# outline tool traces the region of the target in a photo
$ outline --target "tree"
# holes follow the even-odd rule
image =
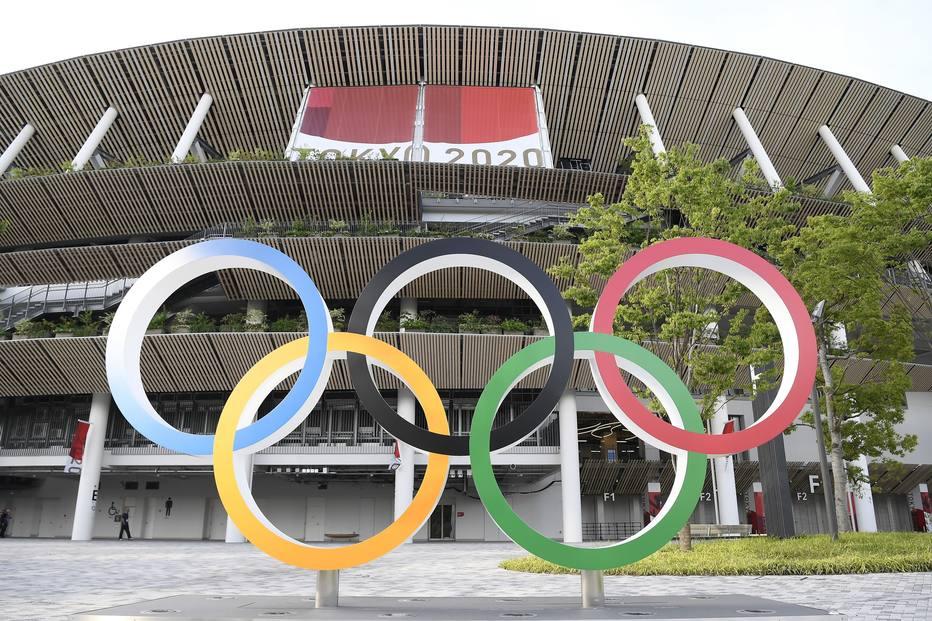
[[[768,257],[780,250],[783,240],[795,233],[795,227],[787,217],[799,208],[787,191],[757,193],[749,188],[749,180],[759,183],[754,165],[749,166],[742,180],[731,179],[731,166],[725,159],[707,163],[700,160],[697,146],[690,145],[653,157],[645,126],[636,137],[625,142],[634,152],[629,179],[620,202],[608,205],[601,194],[589,197],[589,206],[581,209],[570,224],[585,231],[579,247],[580,260],[576,266],[565,260],[551,269],[551,274],[574,282],[564,295],[582,308],[592,308],[598,295],[593,283],[612,274],[623,260],[639,249],[665,239],[688,236],[704,236],[730,241]],[[668,269],[643,281],[629,291],[616,309],[615,333],[642,344],[660,354],[698,399],[701,416],[710,419],[727,389],[739,386],[736,376],[746,377],[749,366],[766,367],[780,356],[779,337],[766,309],[739,305],[746,289],[722,276],[693,268]],[[753,385],[740,385],[750,393],[770,387],[775,371],[768,371]],[[631,387],[649,399],[654,412],[663,413],[660,404],[635,384]],[[681,543],[687,541],[688,523],[681,534]]]
[[[927,220],[932,199],[932,160],[918,158],[893,169],[883,169],[874,174],[874,193],[848,193],[844,197],[851,214],[810,217],[797,236],[784,241],[779,257],[782,268],[810,307],[825,299],[822,317],[816,328],[819,350],[819,375],[817,382],[827,420],[823,425],[833,473],[838,532],[849,531],[846,481],[867,480],[869,474],[845,463],[861,455],[888,460],[905,454],[916,446],[916,436],[899,434],[895,428],[904,419],[904,395],[911,385],[901,363],[913,360],[913,326],[908,309],[890,293],[888,270],[902,268],[915,252],[928,246],[931,235],[920,226]],[[866,381],[852,381],[845,372],[860,358],[873,361],[872,377]],[[807,413],[801,422],[812,426],[812,416]]]

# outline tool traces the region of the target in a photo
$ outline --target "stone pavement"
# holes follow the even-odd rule
[[[0,620],[66,621],[69,614],[177,594],[211,594],[314,595],[314,573],[283,565],[248,544],[228,544],[211,542],[117,541],[73,542],[62,540],[0,539]],[[916,621],[932,619],[932,573],[793,577],[605,577],[606,596],[663,595],[746,594],[820,608],[859,621]],[[523,554],[517,546],[503,543],[409,544],[367,566],[341,572],[341,593],[346,595],[417,596],[569,596],[579,592],[579,576],[524,574],[498,569],[498,561]]]

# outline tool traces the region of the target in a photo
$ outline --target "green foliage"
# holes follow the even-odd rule
[[[195,313],[190,317],[189,327],[192,332],[200,333],[215,332],[217,328],[216,320],[204,313]]]
[[[638,136],[625,142],[634,153],[629,179],[620,202],[609,205],[600,193],[589,197],[589,206],[580,210],[570,224],[586,232],[579,246],[580,260],[575,266],[567,258],[549,270],[553,276],[572,282],[564,295],[584,309],[592,308],[598,296],[594,284],[611,275],[624,260],[639,249],[669,238],[702,236],[726,240],[771,258],[785,238],[796,229],[786,218],[798,208],[788,191],[762,194],[747,186],[757,175],[754,163],[745,168],[743,180],[731,179],[731,166],[726,160],[702,161],[694,144],[654,157],[646,130],[643,126]],[[662,355],[692,392],[702,395],[701,409],[704,419],[713,415],[717,398],[736,385],[736,371],[749,365],[766,366],[779,356],[779,342],[772,322],[766,312],[754,312],[738,305],[746,289],[699,268],[668,269],[636,285],[617,308],[615,333],[650,347],[658,341],[670,345]],[[770,388],[773,372],[768,372],[753,386],[740,386],[748,392]],[[574,320],[577,329],[588,329],[589,315],[581,312]],[[659,402],[651,403],[660,412]]]
[[[344,330],[346,317],[345,316],[345,309],[341,308],[330,309],[329,313],[334,330],[339,331]]]
[[[56,334],[74,334],[75,322],[71,317],[65,316],[54,322],[50,322],[52,330]]]
[[[100,321],[96,319],[91,311],[83,311],[78,315],[77,320],[73,322],[72,331],[73,335],[78,337],[95,336],[97,335],[101,325]]]
[[[227,157],[227,161],[282,161],[286,159],[284,153],[274,150],[256,148],[251,150],[235,150],[230,152]]]
[[[242,313],[232,313],[224,316],[220,319],[219,328],[221,332],[241,332],[245,330],[245,315]]]
[[[24,320],[17,322],[14,326],[14,333],[18,336],[30,338],[40,338],[48,336],[52,328],[51,322],[44,320]]]
[[[11,224],[9,220],[0,219],[0,237],[5,233],[11,228]]]
[[[459,330],[462,332],[479,332],[481,329],[481,320],[478,311],[473,311],[461,314],[458,317]]]
[[[505,332],[518,332],[523,333],[527,331],[528,327],[527,323],[519,319],[513,318],[509,318],[502,321],[500,325],[501,329]]]
[[[399,328],[399,321],[392,317],[391,313],[387,310],[380,315],[375,328],[375,331],[380,332],[397,332]]]
[[[164,329],[167,323],[168,319],[168,313],[164,310],[160,310],[154,314],[149,324],[148,329],[155,330],[159,330]]]
[[[823,315],[816,333],[828,352],[818,380],[823,396],[823,407],[833,417],[834,427],[824,429],[830,442],[841,442],[841,453],[846,461],[863,454],[878,460],[904,455],[916,447],[916,436],[898,433],[896,428],[904,419],[905,407],[904,394],[911,384],[901,363],[913,361],[913,328],[909,311],[895,298],[890,299],[889,286],[885,279],[888,268],[898,268],[932,241],[928,226],[929,206],[932,202],[932,160],[918,157],[895,168],[875,172],[873,194],[848,193],[843,197],[850,208],[849,216],[825,215],[810,217],[798,236],[786,241],[778,256],[784,271],[810,307],[825,299]],[[869,381],[847,378],[845,361],[869,358],[875,362]],[[833,343],[832,332],[840,327],[845,329],[847,344]],[[826,375],[828,355],[841,360]],[[849,477],[864,479],[867,474],[849,468]],[[811,414],[803,417],[803,424],[812,424]]]
[[[429,329],[434,315],[430,315],[426,312],[420,313],[403,313],[400,318],[400,327],[408,331],[417,330],[423,330],[425,331]]]
[[[269,331],[274,332],[298,332],[302,331],[300,320],[291,316],[284,316],[272,321],[269,325]]]
[[[172,319],[172,330],[178,332],[189,331],[195,318],[195,314],[193,310],[189,309],[183,309],[175,314]]]
[[[683,553],[675,545],[669,545],[643,560],[604,572],[609,575],[683,575],[821,575],[932,571],[932,538],[924,533],[852,533],[842,535],[836,543],[827,536],[821,535],[784,539],[753,537],[695,543],[693,551]],[[555,574],[578,573],[531,556],[502,561],[499,566],[506,570]]]

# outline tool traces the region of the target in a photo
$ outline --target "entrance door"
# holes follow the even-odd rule
[[[308,496],[306,502],[306,516],[304,540],[310,542],[319,542],[324,541],[325,505],[325,498],[317,496]]]
[[[216,541],[224,541],[226,533],[227,514],[219,498],[212,498],[208,500],[205,520],[204,539]]]
[[[454,505],[450,504],[439,504],[434,510],[430,518],[429,525],[429,540],[455,540],[454,515]]]
[[[146,539],[152,539],[154,535],[158,503],[158,499],[154,497],[146,497],[144,501],[144,513],[141,534],[141,538]]]

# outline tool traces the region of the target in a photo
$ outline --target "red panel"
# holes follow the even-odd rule
[[[413,132],[418,86],[405,86],[359,87],[312,87],[302,122],[300,133],[339,141],[365,143],[383,143],[410,142],[413,138]]]
[[[534,89],[526,88],[475,87],[440,86],[426,86],[424,141],[457,144],[494,143],[538,133],[538,123]]]

